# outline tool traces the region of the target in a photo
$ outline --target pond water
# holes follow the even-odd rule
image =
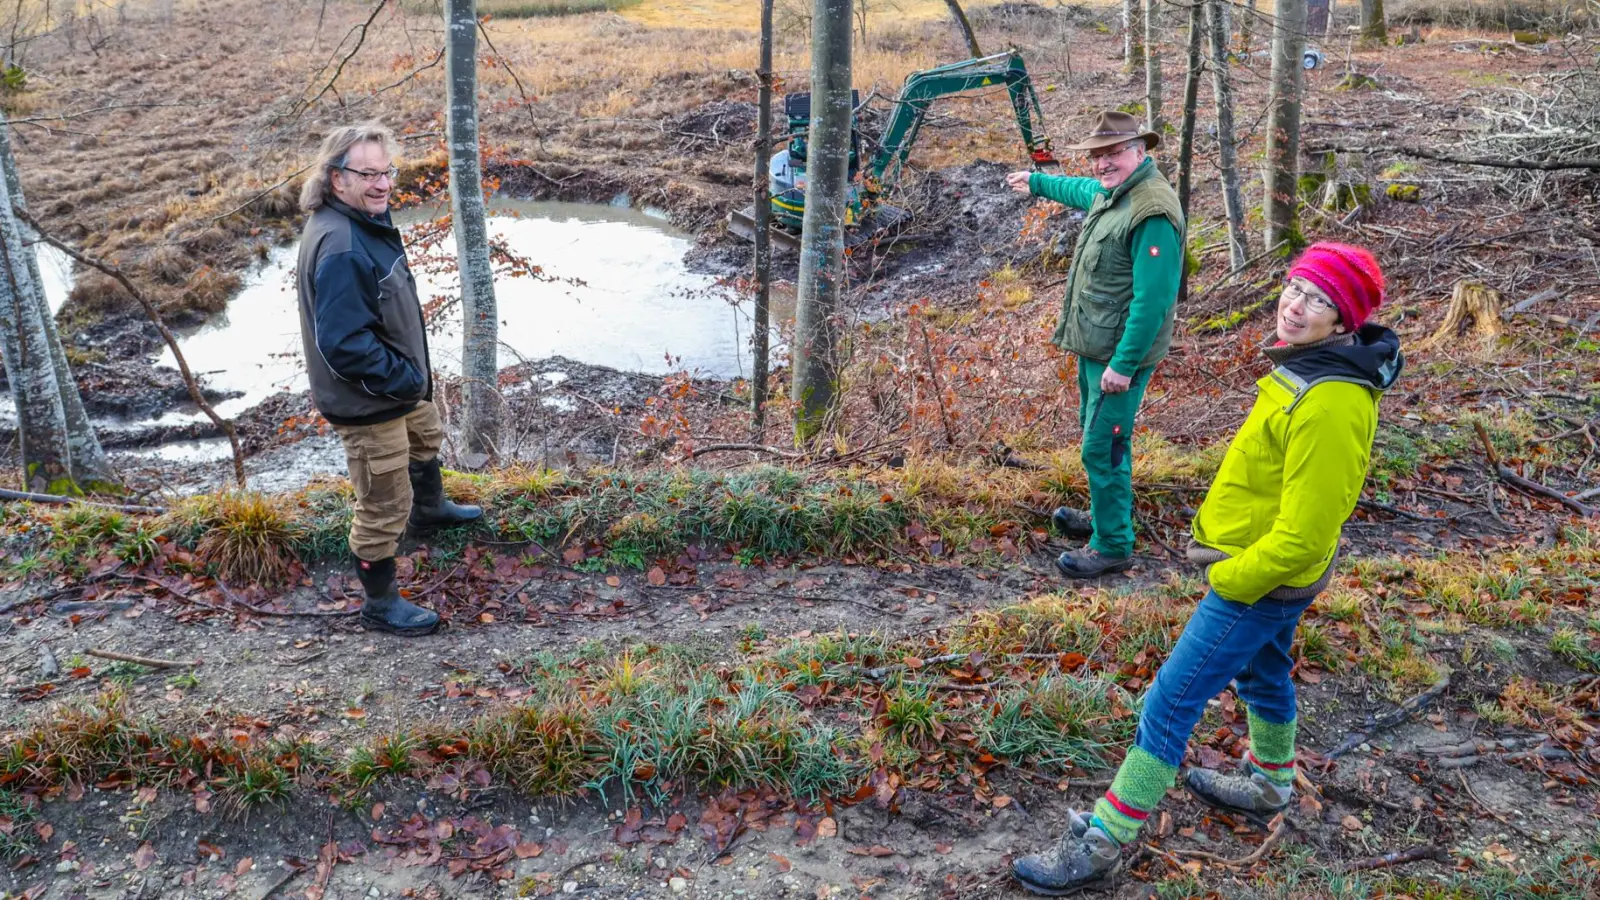
[[[734,377],[748,372],[749,308],[709,275],[688,271],[683,260],[693,241],[654,211],[611,205],[493,200],[488,225],[491,240],[503,240],[511,251],[542,267],[547,280],[500,276],[496,281],[501,367],[554,355],[623,370],[654,373],[688,370],[707,376]],[[298,247],[277,247],[263,265],[247,274],[242,292],[206,324],[180,337],[187,363],[212,388],[242,394],[217,406],[221,415],[234,416],[277,391],[305,389],[294,281]],[[434,369],[448,374],[460,371],[461,312],[456,306],[430,326],[430,351]],[[413,266],[423,298],[457,292],[455,271],[434,272]],[[407,231],[432,213],[415,211],[395,217]],[[160,422],[193,421],[198,415],[192,411],[170,412]],[[453,259],[453,240],[446,239],[434,253]],[[175,367],[170,351],[163,351],[156,364]]]

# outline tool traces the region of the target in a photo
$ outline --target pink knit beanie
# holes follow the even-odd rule
[[[1377,260],[1365,248],[1334,242],[1320,242],[1309,246],[1290,267],[1287,278],[1301,277],[1322,289],[1335,304],[1345,327],[1353,331],[1361,326],[1372,312],[1381,306],[1385,297],[1385,280]]]

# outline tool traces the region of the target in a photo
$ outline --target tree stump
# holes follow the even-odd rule
[[[1501,334],[1501,296],[1499,292],[1480,283],[1461,280],[1453,289],[1450,306],[1445,320],[1433,335],[1420,344],[1419,348],[1430,348],[1448,342],[1456,342],[1470,334],[1485,348]]]

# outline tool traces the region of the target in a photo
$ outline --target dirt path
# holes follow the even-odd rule
[[[58,795],[42,808],[42,847],[0,878],[0,887],[31,897],[267,896],[348,897],[511,897],[553,894],[604,897],[1019,897],[1004,869],[1011,855],[1042,847],[1062,828],[1068,808],[1086,808],[1104,787],[1100,774],[1058,779],[1025,768],[995,771],[988,791],[929,794],[910,786],[810,810],[769,792],[633,799],[611,792],[538,800],[497,785],[394,779],[337,803],[318,791],[297,791],[289,804],[231,810],[206,791],[130,790],[114,781]],[[619,658],[627,646],[680,645],[709,663],[831,632],[928,633],[970,614],[1060,589],[1041,554],[1008,569],[915,565],[816,565],[778,570],[703,563],[694,590],[678,590],[638,573],[550,572],[524,586],[525,599],[492,622],[458,623],[436,638],[405,640],[365,632],[345,618],[211,615],[188,605],[138,601],[99,618],[74,605],[15,627],[7,636],[4,717],[13,724],[46,714],[46,706],[123,683],[131,708],[166,723],[283,738],[308,737],[330,748],[355,746],[419,722],[460,723],[528,697],[520,664],[545,652]],[[1548,658],[1543,632],[1449,633],[1424,639],[1456,673],[1450,692],[1414,722],[1372,737],[1332,767],[1319,756],[1394,704],[1391,690],[1356,669],[1335,678],[1301,678],[1302,761],[1321,794],[1294,807],[1291,832],[1263,866],[1234,868],[1164,855],[1203,850],[1231,860],[1251,854],[1260,835],[1210,814],[1176,790],[1148,833],[1159,849],[1138,851],[1113,897],[1192,896],[1218,890],[1241,896],[1313,896],[1292,888],[1381,853],[1434,844],[1462,872],[1534,872],[1593,829],[1597,795],[1536,761],[1510,766],[1492,752],[1461,768],[1444,768],[1426,750],[1530,733],[1484,717],[1520,678],[1546,685],[1573,680],[1573,670]],[[1242,724],[1242,710],[1225,694],[1196,735],[1196,760],[1214,766]],[[85,652],[95,647],[157,658],[202,660],[191,681],[178,669],[125,677]],[[89,664],[90,677],[69,680],[44,703],[22,702],[45,643],[65,669]],[[1173,574],[1152,559],[1118,587],[1153,590]],[[1593,681],[1572,711],[1593,721],[1600,710]],[[285,609],[315,610],[318,596],[303,588],[283,599]],[[1424,861],[1406,870],[1451,878],[1451,867]]]

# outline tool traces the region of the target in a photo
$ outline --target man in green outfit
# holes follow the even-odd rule
[[[1010,189],[1088,211],[1075,244],[1062,311],[1052,342],[1078,357],[1079,417],[1083,435],[1081,455],[1089,484],[1090,512],[1061,507],[1051,517],[1056,528],[1068,536],[1089,538],[1084,548],[1061,554],[1056,565],[1067,578],[1092,578],[1130,568],[1134,544],[1131,448],[1135,416],[1152,372],[1170,348],[1183,255],[1184,216],[1177,195],[1147,152],[1159,145],[1159,135],[1142,129],[1134,116],[1119,112],[1100,112],[1086,140],[1068,149],[1087,152],[1093,177],[1071,177],[1013,171],[1005,178]]]

